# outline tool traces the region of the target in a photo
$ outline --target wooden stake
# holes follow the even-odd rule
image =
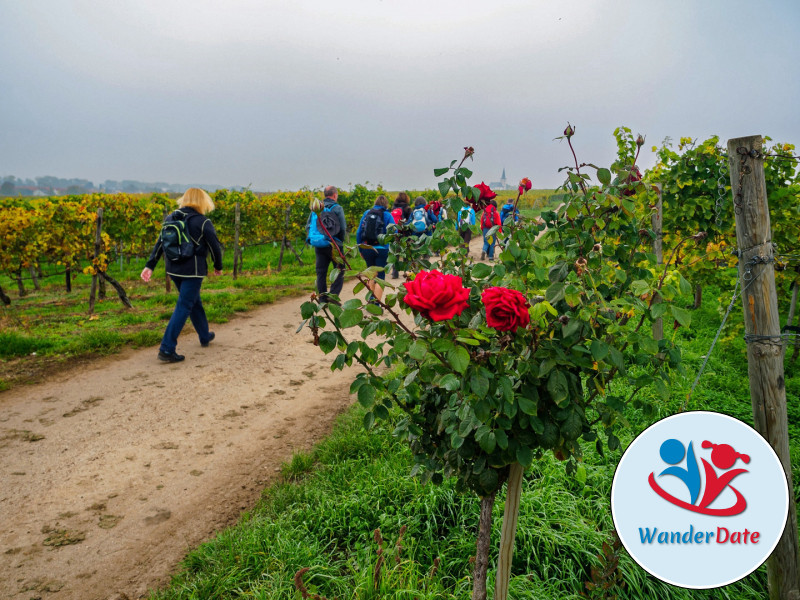
[[[663,263],[662,237],[663,233],[662,229],[663,219],[662,184],[654,184],[653,187],[657,194],[656,210],[651,216],[652,227],[655,235],[655,239],[653,243],[653,247],[659,272],[661,271],[660,267]],[[660,317],[653,322],[652,329],[653,339],[657,341],[663,339],[663,319]],[[657,292],[653,300],[653,305],[662,301],[660,296]]]
[[[506,600],[508,593],[516,530],[518,520],[522,485],[523,466],[519,463],[511,464],[507,484],[507,493],[501,532],[500,549],[496,576],[494,600]]]
[[[95,240],[94,249],[94,263],[95,272],[92,278],[91,288],[89,302],[89,307],[88,314],[93,314],[94,310],[98,285],[99,274],[95,271],[97,270],[96,261],[101,251],[102,237],[102,223],[103,209],[99,208],[97,211]]]
[[[236,201],[235,206],[234,241],[233,275],[233,280],[237,280],[241,251],[239,246],[240,224],[240,203]]]
[[[763,164],[761,135],[730,140],[727,145],[729,168],[734,205],[739,262],[739,276],[743,286],[742,297],[746,335],[751,336],[770,336],[750,339],[747,345],[748,371],[755,429],[765,438],[775,451],[784,469],[789,491],[789,512],[786,526],[775,550],[767,562],[770,600],[800,600],[798,537],[796,508],[793,491],[788,435],[788,427],[783,355],[775,282],[770,219]]]

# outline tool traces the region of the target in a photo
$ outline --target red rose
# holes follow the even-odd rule
[[[463,287],[461,277],[455,275],[443,274],[437,270],[419,272],[413,280],[402,284],[406,287],[407,293],[402,299],[407,305],[434,321],[448,320],[461,313],[468,305],[469,289]]]
[[[530,316],[528,310],[530,305],[523,295],[518,291],[502,287],[489,287],[482,294],[482,300],[486,309],[486,319],[489,326],[501,331],[515,332],[518,327],[526,328],[530,322]]]
[[[479,201],[488,201],[495,198],[498,195],[490,189],[490,187],[483,182],[480,184],[474,186],[480,190],[480,194]]]
[[[532,186],[532,181],[527,177],[522,179],[519,183],[519,194],[522,195],[527,191],[531,190]]]

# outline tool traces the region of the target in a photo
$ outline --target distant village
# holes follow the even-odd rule
[[[92,181],[74,178],[70,179],[47,176],[32,178],[18,178],[14,176],[4,176],[0,185],[0,197],[16,196],[37,197],[54,196],[77,195],[97,192],[108,193],[116,193],[120,192],[129,193],[182,193],[189,187],[201,187],[207,190],[212,191],[226,187],[218,185],[188,184],[173,184],[161,182],[150,183],[133,180],[107,180],[96,186]]]
[[[143,182],[135,180],[106,180],[101,184],[96,185],[90,180],[74,178],[70,179],[48,176],[23,179],[11,175],[0,178],[0,197],[12,197],[16,196],[31,197],[78,195],[97,192],[108,193],[175,193],[180,194],[190,187],[198,187],[210,191],[225,188],[232,189],[236,186],[229,186],[198,184],[173,184],[161,182]],[[503,168],[500,180],[489,183],[490,188],[496,191],[512,189],[507,182],[505,168]]]

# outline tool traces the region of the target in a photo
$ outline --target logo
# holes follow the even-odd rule
[[[707,515],[730,516],[742,513],[747,507],[746,499],[739,490],[730,485],[732,480],[748,471],[742,468],[728,470],[739,460],[749,464],[751,458],[746,454],[738,453],[730,444],[715,444],[705,439],[700,446],[704,449],[712,449],[710,456],[712,465],[705,458],[701,458],[704,470],[704,478],[700,471],[691,441],[687,450],[682,442],[676,439],[668,439],[661,444],[660,455],[665,463],[672,465],[661,472],[658,477],[668,475],[676,477],[685,484],[690,498],[688,503],[668,493],[656,482],[655,473],[651,472],[648,478],[649,485],[657,494],[672,504],[693,512]],[[727,487],[735,494],[736,500],[734,505],[723,508],[713,508],[709,507]],[[699,494],[705,480],[705,490],[701,499]],[[685,458],[686,467],[678,466]],[[726,472],[718,474],[714,467]]]
[[[788,488],[785,474],[778,458],[767,442],[749,426],[731,417],[714,412],[696,411],[677,414],[655,423],[638,436],[626,449],[615,472],[611,495],[612,515],[617,532],[628,553],[647,572],[672,585],[696,589],[716,588],[738,580],[755,570],[770,556],[783,532],[788,512]]]

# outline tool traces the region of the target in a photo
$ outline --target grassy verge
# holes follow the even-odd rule
[[[471,562],[477,528],[478,501],[475,497],[458,494],[449,480],[440,486],[422,485],[408,474],[411,462],[409,451],[391,437],[392,422],[381,422],[372,432],[363,430],[360,409],[356,406],[341,419],[332,435],[308,454],[298,454],[283,468],[283,481],[267,489],[260,504],[242,518],[241,523],[189,554],[169,588],[151,593],[151,600],[225,599],[242,598],[273,599],[301,598],[294,585],[295,573],[306,568],[302,581],[309,591],[330,598],[456,599],[470,597]],[[586,481],[582,483],[565,475],[564,466],[547,454],[526,474],[509,597],[517,599],[581,599],[594,567],[606,567],[618,554],[619,566],[611,569],[605,579],[620,599],[661,598],[675,600],[702,598],[756,600],[767,596],[764,567],[742,580],[714,591],[677,589],[654,579],[633,563],[624,550],[603,554],[603,543],[612,541],[613,529],[609,503],[611,480],[621,452],[598,456],[591,445],[585,448]],[[713,353],[688,408],[714,410],[751,422],[745,350],[738,327],[730,325]],[[652,421],[678,412],[720,322],[719,310],[710,302],[694,315],[694,328],[673,333],[683,339],[688,375],[676,383],[671,400],[659,403],[656,414],[629,413],[630,426],[622,439],[623,448]],[[788,366],[787,383],[793,474],[796,487],[800,476],[800,379]],[[496,502],[493,547],[496,552],[503,506],[502,497]],[[381,538],[374,538],[374,529],[380,529]],[[401,548],[395,544],[402,534]]]
[[[145,284],[138,278],[146,260],[133,259],[120,265],[118,261],[111,263],[109,273],[123,285],[133,305],[133,309],[125,309],[111,286],[107,286],[107,298],[97,301],[94,314],[89,317],[88,306],[91,277],[81,273],[72,281],[72,293],[65,292],[63,275],[44,279],[40,291],[33,291],[30,280],[25,281],[29,295],[17,297],[16,284],[7,278],[0,278],[0,284],[13,298],[9,307],[0,304],[0,391],[20,382],[37,379],[42,373],[73,366],[77,360],[115,352],[124,347],[143,347],[158,344],[175,304],[177,295],[174,285],[166,292],[163,260],[158,265],[150,284]],[[236,314],[286,297],[314,291],[314,252],[307,247],[302,255],[303,266],[288,252],[284,255],[282,271],[278,272],[279,249],[270,245],[247,249],[244,255],[245,270],[237,280],[232,279],[232,252],[224,260],[224,276],[208,277],[203,285],[204,306],[210,323],[224,323]]]

